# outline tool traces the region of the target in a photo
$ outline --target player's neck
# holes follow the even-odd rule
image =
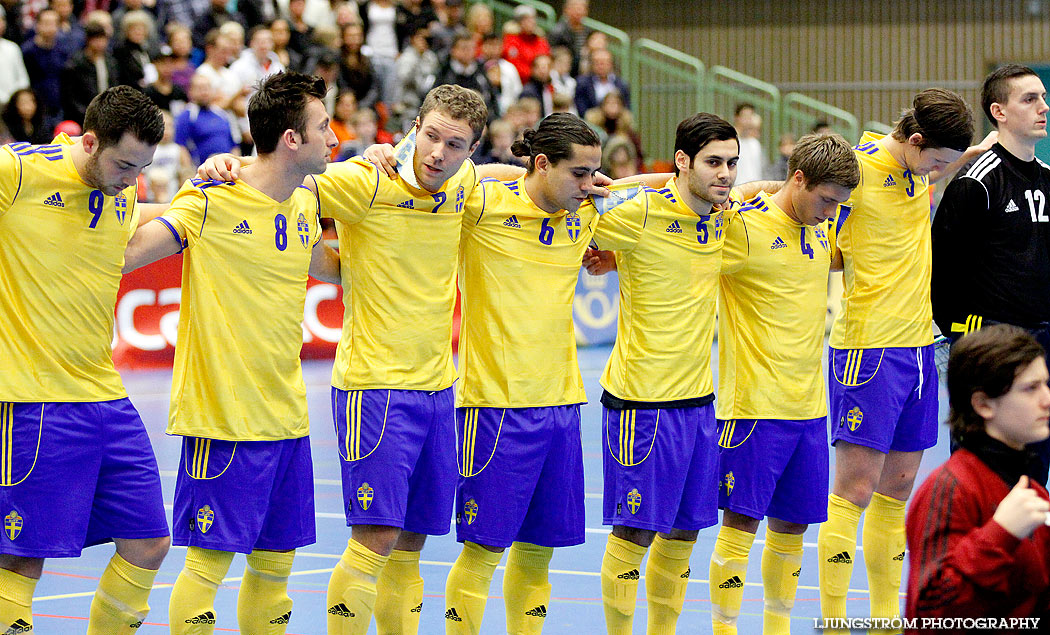
[[[886,135],[881,141],[881,145],[903,169],[907,169],[906,156],[906,143],[898,141],[890,135]]]
[[[83,181],[85,176],[87,163],[90,157],[83,147],[81,138],[75,138],[73,146],[70,149],[70,158],[79,177]]]
[[[306,176],[295,171],[289,170],[287,162],[281,161],[275,154],[259,155],[256,162],[242,168],[240,178],[243,182],[274,200],[278,202],[283,202],[289,199]]]
[[[555,214],[563,209],[555,203],[548,200],[544,193],[543,185],[540,180],[540,176],[535,172],[525,177],[524,182],[524,189],[530,200],[540,209],[549,214]]]
[[[675,184],[679,192],[680,199],[691,211],[700,216],[706,216],[712,214],[713,204],[710,202],[693,195],[689,189],[688,182],[680,176],[675,176]]]
[[[791,194],[793,189],[790,184],[786,184],[777,191],[777,192],[769,196],[770,201],[775,205],[790,219],[795,222],[800,223],[796,213],[793,207]]]
[[[1032,162],[1035,158],[1035,147],[1037,140],[1021,137],[1001,129],[999,132],[998,143],[1012,155],[1025,162]]]

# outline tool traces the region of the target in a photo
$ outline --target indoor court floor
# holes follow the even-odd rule
[[[599,378],[611,348],[607,347],[580,349],[581,368],[590,403],[583,407],[583,441],[585,465],[587,541],[583,546],[556,549],[551,565],[552,598],[544,631],[548,635],[585,635],[604,633],[599,571],[609,529],[601,524],[602,484],[601,415]],[[350,536],[342,510],[338,459],[330,411],[330,361],[304,362],[312,428],[312,450],[315,469],[317,543],[299,550],[288,589],[295,604],[287,634],[324,635],[326,618],[325,594],[329,576]],[[42,635],[86,633],[89,606],[98,578],[112,554],[112,544],[87,548],[81,558],[48,560],[34,600],[35,632]],[[123,372],[124,382],[150,433],[160,467],[169,519],[181,444],[177,438],[164,436],[171,376],[169,371]],[[444,581],[461,547],[451,535],[430,538],[423,552],[421,570],[426,586],[420,633],[429,635],[444,633]],[[702,530],[691,560],[692,577],[678,629],[679,633],[711,633],[707,570],[718,527]],[[792,625],[792,633],[813,633],[814,618],[819,616],[816,559],[816,527],[811,527],[805,538],[805,552]],[[183,564],[185,549],[173,547],[160,571],[151,598],[152,611],[138,632],[144,635],[167,633],[169,590]],[[760,570],[763,524],[752,553],[739,628],[741,634],[761,633],[762,608]],[[236,597],[244,565],[244,556],[237,556],[218,594],[216,633],[237,633]],[[502,594],[502,566],[494,575],[482,630],[486,634],[504,633]],[[859,550],[848,602],[850,616],[867,616],[868,608],[863,552]],[[919,477],[920,481],[948,457],[947,428],[942,426],[939,445],[925,455]],[[644,634],[646,613],[643,578],[640,584],[634,632]],[[947,412],[946,397],[941,385],[941,421]]]

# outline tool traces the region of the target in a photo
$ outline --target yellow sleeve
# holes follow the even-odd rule
[[[648,200],[646,196],[642,195],[616,207],[600,216],[594,236],[594,241],[600,250],[623,252],[629,252],[637,245],[645,225],[646,214],[648,206]]]
[[[21,163],[18,157],[8,148],[0,150],[0,216],[3,216],[13,203],[18,193],[21,181]]]
[[[465,202],[462,220],[464,231],[468,231],[476,225],[485,211],[486,199],[487,194],[486,189],[486,180],[477,181],[471,192],[467,197]]]
[[[175,196],[166,212],[158,218],[174,232],[178,233],[181,243],[187,248],[192,248],[203,232],[207,199],[203,191],[188,181]]]
[[[361,222],[366,216],[378,192],[380,175],[377,167],[369,162],[358,158],[329,165],[324,173],[315,177],[322,216],[349,224]]]
[[[749,244],[746,225],[743,214],[735,213],[729,215],[726,226],[724,243],[722,255],[722,265],[721,270],[722,274],[731,274],[737,272],[746,265],[749,254]]]

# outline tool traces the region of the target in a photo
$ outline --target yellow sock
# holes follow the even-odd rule
[[[0,568],[0,628],[16,632],[20,629],[30,629],[24,632],[31,632],[32,626],[32,598],[38,579],[30,578],[5,569]]]
[[[744,585],[750,551],[753,545],[755,534],[730,527],[722,526],[716,539],[710,563],[709,578],[709,586],[712,605],[712,622],[714,635],[736,635],[737,631],[736,623],[741,609]]]
[[[648,610],[648,620],[647,633],[654,635],[674,634],[677,620],[682,611],[690,572],[689,559],[696,541],[666,540],[657,535],[651,546],[646,569],[646,587]]]
[[[828,520],[821,525],[818,536],[818,568],[821,606],[822,618],[846,618],[846,598],[851,578],[856,551],[857,533],[862,508],[834,494],[829,494]],[[846,630],[828,629],[824,635],[848,635]]]
[[[327,622],[327,632],[331,635],[363,635],[369,628],[377,596],[377,580],[389,558],[378,554],[351,538],[330,579],[327,594],[328,617]]]
[[[870,594],[870,611],[872,617],[892,618],[900,616],[900,601],[899,596],[906,542],[905,529],[905,502],[875,492],[866,510],[862,533],[862,537]],[[879,630],[871,633],[901,633],[899,628],[895,631]]]
[[[378,635],[415,635],[418,631],[422,607],[424,584],[419,571],[420,552],[394,550],[378,578],[377,585],[377,597],[374,612]]]
[[[790,635],[790,613],[794,603],[800,574],[803,551],[803,535],[778,533],[766,528],[766,542],[762,557],[762,575],[764,590],[764,598],[763,635]]]
[[[246,566],[238,597],[237,611],[239,628],[244,633],[263,635],[282,635],[286,631],[291,615],[292,601],[287,592],[288,579],[292,569],[295,551],[281,552],[259,550],[248,553]]]
[[[172,590],[169,603],[169,615],[170,631],[172,635],[210,635],[214,630],[216,622],[214,607],[214,599],[218,588],[226,574],[234,556],[232,552],[219,551],[190,546],[187,550],[184,568],[180,573]]]
[[[103,573],[91,605],[89,617],[88,635],[132,634],[136,632],[149,612],[148,599],[157,571],[138,567],[129,563],[116,552]]]
[[[640,577],[640,566],[646,552],[647,548],[610,534],[601,567],[601,583],[603,604],[608,635],[631,635],[633,620],[637,599],[637,589]]]
[[[548,580],[548,571],[554,548],[540,546],[523,542],[514,542],[509,550],[503,585],[507,629],[508,635],[539,635],[542,631],[551,595],[551,585]]]
[[[492,576],[502,557],[502,553],[496,553],[470,542],[465,542],[463,547],[446,580],[446,603],[445,626],[446,635],[470,634],[475,635],[479,634]]]

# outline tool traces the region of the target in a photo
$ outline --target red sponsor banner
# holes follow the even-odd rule
[[[113,345],[113,358],[118,368],[141,368],[170,367],[172,363],[180,308],[182,256],[178,255],[139,269],[124,276],[118,294],[115,313],[115,331]],[[341,329],[343,310],[340,287],[310,278],[304,310],[302,358],[333,358]]]

